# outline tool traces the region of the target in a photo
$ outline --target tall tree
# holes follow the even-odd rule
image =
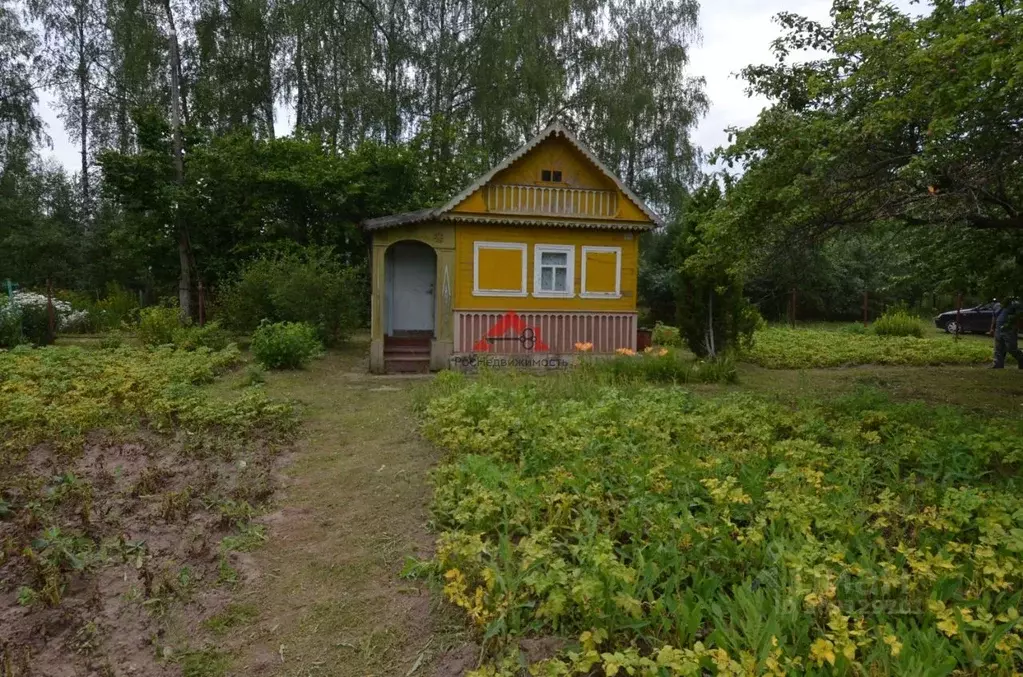
[[[7,0],[0,0],[0,167],[6,167],[10,152],[24,153],[26,147],[39,140],[42,132],[41,122],[35,108],[37,101],[36,88],[43,83],[39,76],[41,61],[36,37],[24,27],[16,4]]]
[[[735,236],[730,240],[736,252],[766,242],[811,242],[838,229],[863,228],[882,220],[904,226],[943,226],[988,229],[1023,230],[1023,106],[1023,3],[1018,0],[936,0],[929,14],[914,19],[880,0],[836,1],[829,22],[819,23],[790,13],[778,16],[786,32],[775,44],[777,63],[745,69],[751,92],[767,96],[775,102],[750,128],[735,133],[735,143],[723,153],[724,160],[745,170],[730,198],[728,215],[720,224]],[[824,50],[826,57],[793,64],[790,55],[804,49]]]
[[[62,118],[71,139],[79,142],[80,170],[79,181],[84,215],[87,219],[91,214],[90,168],[93,151],[92,132],[95,127],[92,117],[98,103],[97,88],[100,77],[97,71],[107,50],[104,20],[105,8],[103,2],[92,0],[31,0],[30,4],[33,14],[43,26],[52,86],[56,89]]]

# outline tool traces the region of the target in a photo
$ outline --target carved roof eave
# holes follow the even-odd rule
[[[443,206],[366,220],[362,227],[371,231],[441,219],[526,225],[546,225],[564,227],[591,228],[622,230],[649,230],[663,225],[663,219],[651,209],[627,186],[600,161],[572,132],[559,122],[555,122],[478,179]],[[497,216],[457,215],[451,211],[478,190],[485,186],[500,172],[506,169],[552,135],[561,135],[590,161],[650,219],[651,223],[588,221],[527,218],[511,216]]]
[[[610,221],[548,218],[527,216],[505,215],[483,215],[463,213],[447,213],[439,216],[438,220],[468,223],[522,226],[531,227],[552,227],[628,231],[648,231],[657,228],[656,224],[648,222]]]

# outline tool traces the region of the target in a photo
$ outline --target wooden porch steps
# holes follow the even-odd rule
[[[430,370],[432,337],[410,335],[412,336],[403,336],[385,337],[384,348],[384,359],[386,372],[390,374],[428,374]]]

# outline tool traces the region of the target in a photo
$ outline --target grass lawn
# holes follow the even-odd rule
[[[187,596],[170,592],[126,598],[139,630],[160,629],[162,639],[128,651],[125,644],[96,639],[91,661],[140,661],[146,674],[215,677],[224,675],[455,676],[476,668],[480,656],[498,657],[515,642],[533,663],[577,645],[580,626],[576,620],[543,630],[500,629],[486,639],[466,606],[458,607],[452,580],[400,577],[408,556],[431,562],[438,534],[451,530],[453,516],[427,479],[433,467],[450,467],[451,455],[422,438],[414,408],[436,391],[431,379],[371,377],[367,373],[367,344],[364,338],[298,372],[267,373],[265,385],[250,389],[245,368],[229,367],[218,376],[193,371],[197,385],[182,386],[170,404],[142,395],[137,410],[166,412],[169,428],[139,433],[137,412],[122,410],[112,419],[102,409],[71,407],[76,415],[90,417],[85,428],[57,420],[70,437],[114,434],[119,443],[144,441],[143,455],[204,449],[192,467],[174,466],[174,478],[154,493],[138,492],[134,466],[122,489],[128,500],[169,512],[161,533],[177,534],[174,494],[193,473],[217,472],[228,483],[208,485],[205,493],[230,498],[234,476],[226,471],[264,445],[261,432],[251,437],[246,420],[260,420],[229,404],[250,391],[269,402],[296,402],[301,425],[290,443],[275,445],[266,480],[272,491],[264,507],[239,520],[231,516],[212,534],[237,550],[226,550],[214,539],[202,566],[163,554],[162,582],[181,574],[182,565],[202,574]],[[1013,368],[997,373],[978,366],[909,367],[872,365],[834,369],[784,370],[739,364],[737,384],[686,384],[699,402],[756,395],[766,419],[748,424],[761,427],[784,411],[819,409],[819,420],[840,428],[827,409],[836,399],[860,396],[866,388],[890,397],[893,404],[947,405],[968,414],[964,421],[1023,421],[1023,379]],[[4,617],[39,622],[49,613],[45,600],[20,606],[16,559],[7,558]],[[11,639],[30,645],[25,637],[0,630],[0,658],[50,666],[77,654],[50,653],[46,664],[32,663],[40,655],[21,653]],[[50,511],[51,519],[89,536],[72,493],[66,507]],[[86,580],[69,559],[58,568],[74,605]],[[195,494],[185,505],[192,516],[223,514],[228,504],[209,503]],[[99,535],[95,552],[113,563],[125,559]],[[115,628],[98,615],[93,621],[97,638],[108,637]],[[189,415],[209,432],[192,439],[184,432]],[[905,646],[930,646],[941,637],[904,636]],[[94,482],[94,472],[75,455],[75,476]],[[85,338],[72,341],[85,352],[103,354],[98,341]],[[738,467],[704,479],[748,479]],[[809,647],[793,645],[789,656],[812,661]],[[617,648],[628,649],[637,633],[619,634]],[[68,632],[92,627],[87,613]],[[0,508],[21,507],[8,491]],[[238,435],[226,435],[225,420],[241,426]],[[823,671],[829,669],[826,647],[818,646]],[[497,390],[481,402],[487,406],[504,396]],[[832,649],[847,646],[831,632]],[[654,647],[655,632],[637,646]],[[616,406],[627,412],[637,404],[627,400]],[[524,378],[546,384],[559,377]],[[650,418],[651,435],[658,421],[675,415]],[[886,645],[879,635],[868,651]],[[33,589],[47,591],[45,575]],[[48,492],[50,484],[40,480],[37,491]],[[468,593],[473,572],[464,568]],[[0,389],[11,384],[0,371]],[[13,523],[0,515],[0,530]],[[231,536],[251,535],[249,544]],[[94,559],[90,571],[103,570]],[[635,416],[647,416],[645,405]]]

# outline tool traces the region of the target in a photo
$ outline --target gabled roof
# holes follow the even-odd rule
[[[364,221],[363,226],[368,230],[375,230],[438,219],[444,216],[487,184],[499,173],[507,168],[552,136],[561,136],[581,153],[610,180],[631,201],[657,226],[663,225],[663,220],[651,209],[626,185],[597,158],[569,129],[559,122],[555,122],[471,184],[441,207],[420,210],[403,214],[387,216]],[[552,225],[557,223],[554,219],[544,220]]]

